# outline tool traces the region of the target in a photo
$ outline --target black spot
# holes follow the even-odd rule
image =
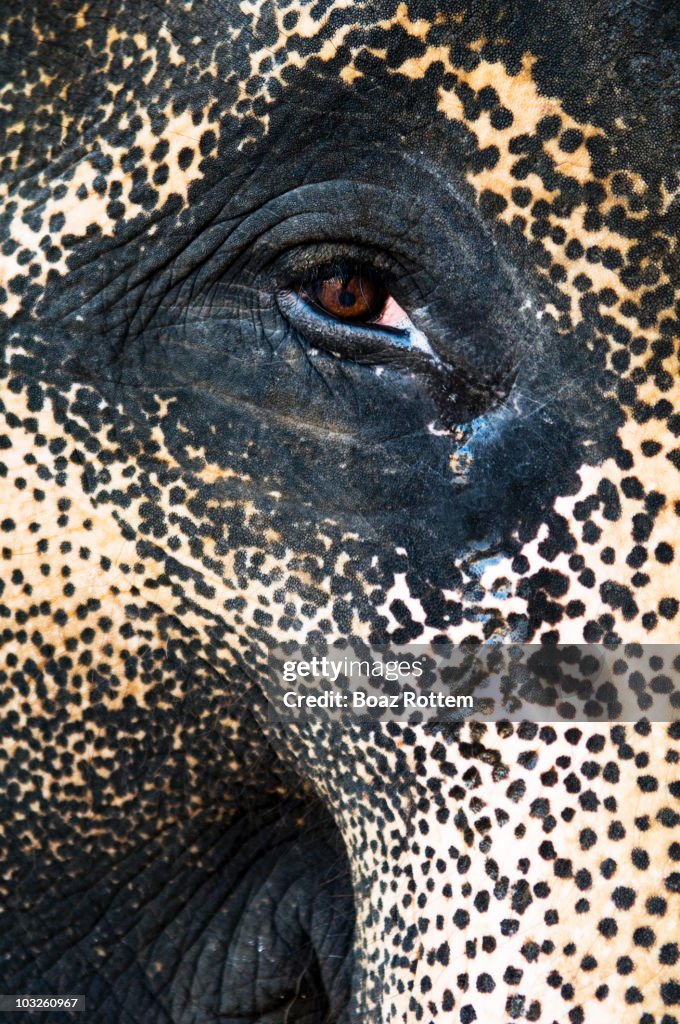
[[[673,872],[664,879],[664,884],[668,891],[675,893],[680,893],[680,872]]]
[[[586,828],[581,831],[579,838],[581,849],[588,850],[597,843],[597,835],[592,829]]]
[[[629,887],[620,886],[615,888],[612,894],[613,901],[618,909],[623,910],[627,910],[631,908],[635,902],[636,898],[636,894],[634,890]]]
[[[661,916],[665,915],[667,908],[667,902],[663,897],[657,896],[652,896],[646,902],[646,907],[647,911],[650,915]]]
[[[650,927],[641,927],[636,929],[633,934],[633,939],[636,945],[646,948],[650,948],[656,940],[655,932]]]
[[[680,1004],[680,982],[673,980],[661,984],[660,990],[662,999],[665,1005],[676,1005]]]
[[[650,861],[648,853],[641,848],[634,848],[631,854],[631,859],[635,867],[641,870],[646,870],[649,866]]]
[[[618,973],[622,976],[626,976],[634,970],[634,964],[630,957],[626,955],[627,956],[622,956],[617,959],[616,968]]]
[[[678,600],[674,598],[667,597],[660,600],[658,607],[659,614],[664,618],[671,620],[675,618],[678,612],[680,606]]]
[[[680,956],[677,943],[673,942],[671,943],[667,943],[660,947],[658,956],[659,962],[666,965],[673,966],[677,963]]]
[[[564,131],[560,136],[558,145],[563,152],[572,153],[576,151],[583,142],[583,133],[577,129],[570,128]]]

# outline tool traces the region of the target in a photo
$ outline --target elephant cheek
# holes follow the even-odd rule
[[[349,853],[357,904],[357,961],[361,982],[355,994],[356,1012],[384,1022],[438,1019],[491,1022],[506,1019],[600,1021],[604,1004],[626,1020],[632,992],[641,992],[645,1004],[663,1012],[657,951],[664,943],[672,943],[675,924],[668,915],[643,920],[645,909],[664,887],[663,877],[669,839],[664,823],[664,792],[640,792],[635,761],[619,755],[607,728],[580,724],[578,728],[517,727],[511,735],[484,738],[459,735],[457,749],[420,730],[408,752],[414,774],[391,775],[392,790],[370,804],[348,796],[338,818]],[[668,782],[670,767],[663,762],[663,726],[656,726],[637,746],[649,755],[653,773]],[[645,949],[634,937],[642,923],[654,925],[654,949]],[[597,764],[617,766],[593,776],[590,749],[598,750]],[[616,968],[634,950],[634,978]],[[640,871],[639,845],[649,854],[651,869]]]

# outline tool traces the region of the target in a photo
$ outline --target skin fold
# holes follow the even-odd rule
[[[680,401],[677,373],[680,186],[678,171],[679,15],[672,4],[292,0],[5,2],[0,13],[0,986],[5,993],[83,993],[96,1024],[300,1024],[504,1022],[677,1024],[680,1008],[678,953],[680,725],[644,717],[636,722],[467,722],[445,725],[281,723],[272,718],[269,651],[304,642],[601,644],[622,654],[617,676],[635,690],[646,643],[671,647],[679,640]],[[319,306],[329,282],[362,279],[391,297],[390,319],[346,322]],[[72,1018],[49,1010],[47,1024]]]

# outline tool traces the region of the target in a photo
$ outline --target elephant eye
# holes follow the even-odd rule
[[[373,323],[380,319],[389,298],[389,294],[385,285],[373,275],[361,270],[333,273],[310,282],[299,282],[294,289],[304,301],[338,320],[354,323]]]
[[[281,310],[290,322],[310,343],[335,355],[371,363],[380,363],[387,354],[417,349],[435,359],[427,337],[415,325],[403,307],[396,301],[386,280],[375,268],[357,262],[340,260],[324,264],[305,276],[291,277],[287,286],[278,293],[277,298]]]

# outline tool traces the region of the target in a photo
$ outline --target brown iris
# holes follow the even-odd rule
[[[387,289],[372,277],[361,272],[344,275],[334,275],[321,279],[311,284],[306,284],[300,288],[300,293],[312,304],[337,319],[350,322],[366,322],[377,319],[387,302],[388,294]]]

